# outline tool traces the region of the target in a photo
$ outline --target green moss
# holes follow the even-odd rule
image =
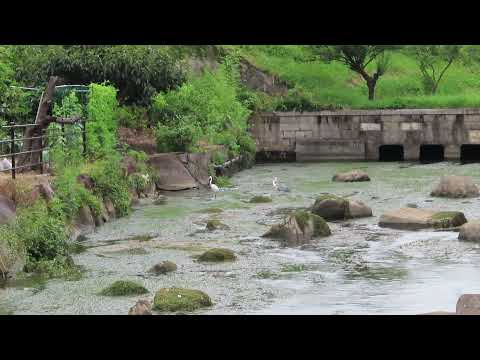
[[[314,228],[314,236],[327,236],[331,235],[331,231],[326,221],[321,217],[317,215],[313,214],[312,215],[313,222]]]
[[[153,309],[157,311],[164,312],[189,311],[193,311],[200,308],[212,306],[213,304],[210,297],[202,291],[182,288],[162,288],[156,292],[153,304]]]
[[[153,273],[157,275],[164,274],[177,270],[177,265],[174,263],[170,261],[164,261],[160,263],[153,266],[148,272]]]
[[[275,273],[268,271],[261,271],[256,274],[255,277],[261,279],[278,279],[279,277],[279,275]]]
[[[216,214],[224,212],[223,211],[223,209],[219,208],[211,207],[213,208],[208,208],[199,210],[196,212],[203,213]]]
[[[221,222],[220,220],[216,219],[209,219],[206,224],[206,229],[210,231],[213,231],[219,229],[229,229],[229,227]]]
[[[297,223],[302,231],[303,232],[304,232],[311,218],[311,214],[305,211],[298,211],[293,214]]]
[[[150,235],[137,235],[127,239],[129,240],[133,240],[141,242],[144,242],[149,241],[155,237],[156,236]]]
[[[309,222],[312,221],[313,223],[313,236],[327,236],[331,235],[331,232],[329,226],[323,218],[319,216],[306,211],[296,211],[293,215],[303,233]]]
[[[301,264],[288,264],[286,265],[282,265],[281,273],[282,272],[301,272],[307,270],[307,268],[305,265]]]
[[[236,259],[236,257],[233,251],[228,249],[220,248],[216,248],[208,250],[199,256],[198,260],[200,261],[209,262],[213,262],[232,261]]]
[[[441,212],[435,213],[432,217],[432,221],[434,228],[444,228],[457,227],[466,224],[467,220],[462,212],[456,212],[453,211],[449,212]]]
[[[272,198],[268,196],[262,195],[258,195],[256,196],[255,196],[248,202],[253,203],[267,203],[272,202]]]
[[[122,296],[139,295],[148,293],[147,289],[141,285],[135,282],[126,280],[120,280],[115,282],[106,288],[101,291],[100,295],[109,296]]]
[[[347,201],[343,198],[332,194],[325,194],[316,198],[316,202],[317,201],[321,202],[320,201],[330,200]]]

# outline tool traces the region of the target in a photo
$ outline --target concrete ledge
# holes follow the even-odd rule
[[[307,116],[355,116],[378,115],[384,116],[393,115],[467,115],[475,115],[480,114],[480,108],[463,108],[459,109],[393,109],[371,110],[343,110],[329,111],[307,112],[270,112],[257,114],[260,116],[279,116],[284,117]]]

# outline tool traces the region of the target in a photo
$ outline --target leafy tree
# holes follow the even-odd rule
[[[329,62],[334,61],[338,61],[346,65],[351,70],[362,76],[366,83],[368,88],[368,96],[369,100],[373,100],[375,95],[375,87],[380,77],[385,74],[389,63],[389,58],[386,53],[387,50],[394,50],[399,46],[387,45],[315,45],[309,47],[315,58],[320,58],[325,61]],[[368,65],[375,62],[376,66],[374,72],[370,74],[367,70]]]
[[[462,47],[461,45],[420,45],[418,46],[411,46],[410,51],[418,62],[419,68],[422,76],[422,80],[425,92],[429,94],[435,94],[442,79],[445,73],[455,60],[460,59]]]
[[[160,91],[167,91],[180,85],[186,79],[182,59],[188,55],[190,50],[174,51],[172,46],[134,45],[83,45],[39,46],[14,46],[10,48],[11,59],[17,70],[17,81],[28,86],[43,86],[50,76],[60,76],[64,83],[80,85],[86,85],[108,81],[114,85],[119,91],[118,96],[120,102],[124,104],[148,105],[152,95]]]

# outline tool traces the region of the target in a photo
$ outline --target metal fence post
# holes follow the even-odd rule
[[[15,161],[15,121],[11,121],[10,124],[11,145],[11,149],[12,159],[11,164],[12,162],[12,178],[15,179],[16,177],[16,173],[15,166],[16,168]]]
[[[87,150],[86,137],[86,120],[84,120],[82,121],[83,125],[83,130],[82,134],[83,144],[83,156],[86,157]]]

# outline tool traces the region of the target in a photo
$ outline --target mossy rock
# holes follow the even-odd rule
[[[262,236],[265,237],[287,241],[288,244],[294,246],[308,243],[313,237],[323,237],[331,235],[331,232],[329,226],[323,218],[307,211],[297,211],[292,213],[280,224],[273,225],[268,232]]]
[[[157,264],[148,270],[149,273],[152,273],[158,275],[167,274],[165,273],[176,271],[178,266],[174,263],[170,261],[164,261],[162,262]]]
[[[204,307],[208,307],[213,305],[211,298],[205,293],[199,290],[180,288],[162,288],[156,292],[153,304],[153,309],[157,311],[164,312],[193,311]]]
[[[206,224],[206,229],[210,231],[219,230],[228,230],[229,228],[228,226],[224,224],[218,219],[209,219]]]
[[[310,210],[313,213],[324,218],[326,220],[342,220],[350,218],[349,209],[349,203],[346,199],[330,194],[318,196]]]
[[[115,282],[108,287],[101,291],[100,295],[109,296],[124,296],[139,295],[148,293],[148,290],[140,284],[132,281],[124,280],[120,280]]]
[[[439,212],[434,214],[431,219],[434,228],[451,228],[460,226],[468,222],[464,214],[461,212],[449,211],[451,212]]]
[[[315,214],[305,211],[301,210],[293,213],[292,215],[294,216],[297,223],[302,231],[303,233],[308,225],[309,221],[313,221],[313,237],[322,236],[327,236],[331,235],[331,231],[326,221],[321,217]]]
[[[236,257],[233,251],[229,249],[219,248],[215,248],[206,251],[202,254],[199,256],[198,260],[204,262],[215,262],[232,261],[236,259]]]
[[[262,195],[257,195],[250,199],[249,203],[268,203],[272,202],[272,198],[270,196]]]

